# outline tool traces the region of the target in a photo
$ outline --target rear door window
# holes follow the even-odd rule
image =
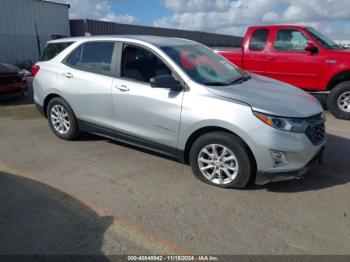
[[[250,50],[253,51],[262,51],[264,50],[268,39],[269,31],[268,29],[258,29],[254,31],[249,47]]]
[[[46,45],[45,49],[44,49],[40,58],[39,61],[48,61],[54,58],[55,57],[65,49],[70,46],[74,42],[61,42],[59,43],[50,43]]]
[[[66,58],[65,63],[66,65],[71,66],[77,69],[94,73],[106,75],[111,75],[112,67],[112,60],[115,43],[113,42],[89,42],[84,44],[76,49]]]

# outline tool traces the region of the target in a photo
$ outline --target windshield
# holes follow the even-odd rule
[[[308,27],[307,30],[320,44],[327,49],[337,50],[338,49],[344,49],[340,46],[335,42],[322,34],[315,29],[311,27]]]
[[[237,82],[240,79],[248,77],[228,61],[209,48],[202,45],[177,45],[175,46],[166,46],[161,48],[164,52],[176,62],[192,79],[197,82],[204,85],[221,86],[229,85]]]

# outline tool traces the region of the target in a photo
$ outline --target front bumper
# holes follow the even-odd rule
[[[323,146],[311,161],[305,166],[301,169],[295,171],[283,172],[264,172],[258,171],[256,177],[255,184],[260,185],[264,185],[273,182],[285,181],[289,180],[300,179],[308,172],[313,165],[318,164],[322,164],[323,155],[324,155],[325,146]]]
[[[0,93],[0,101],[5,100],[6,100],[19,97],[25,95],[27,88],[27,87],[24,88],[20,90],[17,90],[9,92],[6,92]]]
[[[23,93],[28,87],[27,81],[21,81],[23,82],[18,82],[10,84],[1,84],[0,87],[0,94],[1,96],[18,94],[19,93]]]

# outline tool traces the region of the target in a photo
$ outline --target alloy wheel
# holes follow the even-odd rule
[[[338,99],[338,106],[341,110],[345,112],[350,113],[350,91],[349,91],[347,92],[346,92],[340,95]]]
[[[207,179],[213,183],[221,185],[231,183],[237,177],[239,170],[238,160],[235,155],[230,149],[225,146],[218,144],[211,144],[206,146],[199,152],[198,157],[198,164],[201,174]]]
[[[71,125],[68,113],[66,109],[61,105],[56,104],[56,105],[53,106],[51,110],[50,115],[51,122],[54,128],[59,134],[64,135],[68,133],[70,129]]]

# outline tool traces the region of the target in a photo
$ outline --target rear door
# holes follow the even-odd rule
[[[114,121],[113,104],[111,91],[113,80],[113,74],[115,69],[115,65],[113,57],[116,46],[116,42],[97,41],[95,42],[86,42],[75,49],[63,62],[59,69],[57,76],[57,83],[71,106],[76,116],[82,123],[81,124],[95,125],[106,128],[113,129],[114,125]]]
[[[265,28],[258,28],[253,31],[249,40],[245,43],[247,43],[244,47],[243,64],[243,68],[248,71],[255,73],[264,75],[266,70],[266,58],[267,54],[266,51],[269,34],[269,29]]]
[[[284,28],[282,29],[276,29],[273,33],[273,38],[274,40],[268,52],[267,69],[266,73],[269,77],[280,80],[307,90],[318,89],[324,68],[324,63],[325,57],[320,53],[312,53],[304,50],[308,41],[312,41],[300,30],[295,28]]]

